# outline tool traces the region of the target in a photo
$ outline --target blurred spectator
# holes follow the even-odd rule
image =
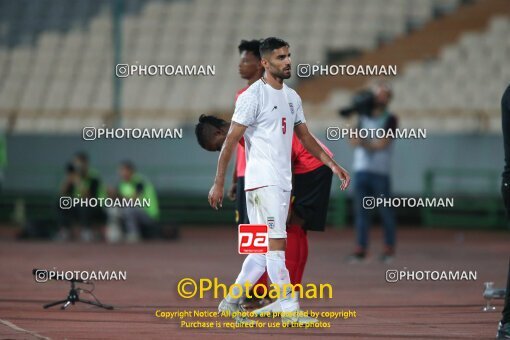
[[[6,168],[7,164],[7,142],[5,136],[3,132],[1,132],[0,135],[0,190],[1,192],[3,188],[4,178],[4,169]]]
[[[370,210],[365,209],[363,205],[363,198],[368,196],[389,198],[391,195],[390,170],[392,154],[392,138],[368,138],[364,139],[352,138],[350,142],[354,148],[354,182],[355,198],[354,202],[355,224],[357,239],[357,245],[354,253],[348,258],[352,261],[364,260],[367,255],[369,243],[369,229],[371,222]],[[383,82],[378,82],[371,87],[373,105],[372,103],[368,112],[358,114],[358,129],[376,129],[395,130],[397,126],[397,118],[387,110],[392,97],[392,92],[389,86]],[[395,218],[391,207],[378,207],[383,225],[385,247],[380,259],[385,262],[391,261],[395,252]]]
[[[90,168],[88,155],[84,152],[78,152],[73,159],[73,163],[66,166],[66,174],[60,189],[61,197],[67,196],[73,198],[106,198],[106,192],[99,176],[96,171]],[[95,238],[92,228],[97,225],[104,223],[106,219],[106,214],[100,206],[92,207],[73,206],[69,209],[63,209],[59,207],[59,231],[56,237],[59,240],[66,240],[74,237],[78,231],[82,241],[90,241]]]
[[[58,220],[59,230],[56,236],[57,240],[68,240],[70,237],[70,233],[71,227],[79,221],[79,216],[78,207],[72,207],[69,209],[61,209],[59,206],[58,211]],[[60,197],[75,197],[76,187],[76,183],[78,183],[78,175],[74,166],[72,163],[67,163],[65,170],[65,175],[63,180],[61,184],[60,193]]]
[[[146,199],[150,200],[150,204],[145,207],[125,207],[121,209],[120,216],[122,223],[126,231],[126,236],[125,238],[127,242],[137,242],[141,237],[146,238],[153,238],[161,236],[161,231],[159,225],[159,206],[156,192],[152,184],[143,176],[136,172],[135,165],[130,161],[124,161],[120,164],[119,171],[120,182],[117,188],[117,195],[121,198],[138,198],[141,200]]]

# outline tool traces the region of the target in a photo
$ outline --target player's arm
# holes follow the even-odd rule
[[[300,140],[305,149],[327,166],[331,168],[332,172],[338,176],[342,183],[340,187],[343,191],[349,186],[350,180],[350,176],[348,172],[334,161],[323,149],[309,131],[305,123],[302,123],[295,126],[294,131],[296,135]]]
[[[243,135],[247,127],[232,121],[224,143],[220,152],[216,175],[213,185],[209,192],[208,200],[210,205],[215,209],[222,206],[225,178],[228,165],[236,146]]]
[[[237,183],[237,162],[239,162],[239,161],[236,157],[232,178],[232,183],[228,194],[229,198],[233,201],[236,199]]]

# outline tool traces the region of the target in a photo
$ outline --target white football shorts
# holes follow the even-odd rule
[[[264,224],[268,225],[268,238],[286,238],[286,224],[290,201],[290,191],[285,191],[277,186],[266,186],[254,190],[246,191],[246,197],[248,217],[251,224]]]

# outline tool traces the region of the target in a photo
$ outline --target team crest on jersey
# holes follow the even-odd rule
[[[267,225],[270,229],[274,229],[275,225],[275,221],[274,217],[268,217],[267,220]]]
[[[294,114],[294,110],[293,103],[289,103],[289,106],[291,114]]]

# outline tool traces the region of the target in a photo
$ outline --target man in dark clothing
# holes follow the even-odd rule
[[[354,186],[355,196],[354,203],[356,239],[356,250],[347,258],[351,262],[357,262],[364,261],[367,257],[369,242],[369,229],[371,222],[371,211],[365,208],[365,198],[370,196],[377,197],[382,196],[391,198],[391,180],[390,176],[393,150],[393,138],[352,138],[348,141],[354,148]],[[398,125],[397,117],[390,112],[388,107],[392,97],[392,90],[386,82],[379,82],[372,86],[371,91],[374,97],[374,106],[368,115],[359,113],[358,128],[363,129],[382,129],[395,131]],[[395,253],[396,233],[396,221],[392,207],[378,207],[382,221],[384,233],[384,250],[380,257],[381,261],[388,263],[392,261]]]
[[[505,162],[504,171],[502,177],[502,184],[501,189],[504,203],[507,213],[507,217],[510,217],[510,84],[506,90],[502,98],[501,104],[502,114],[502,123],[505,158]],[[498,329],[497,339],[510,339],[510,262],[509,265],[504,308],[502,312],[502,317]]]
[[[106,197],[106,192],[99,176],[97,172],[89,167],[89,156],[84,152],[79,152],[74,155],[73,163],[66,166],[66,176],[62,184],[60,191],[61,197],[82,198],[102,198]],[[77,226],[80,235],[80,239],[84,241],[90,241],[94,239],[94,233],[91,227],[103,224],[106,220],[106,215],[102,207],[88,207],[76,206],[69,209],[58,208],[60,229],[56,237],[57,240],[66,240],[73,236],[74,232],[70,235],[69,230]]]

